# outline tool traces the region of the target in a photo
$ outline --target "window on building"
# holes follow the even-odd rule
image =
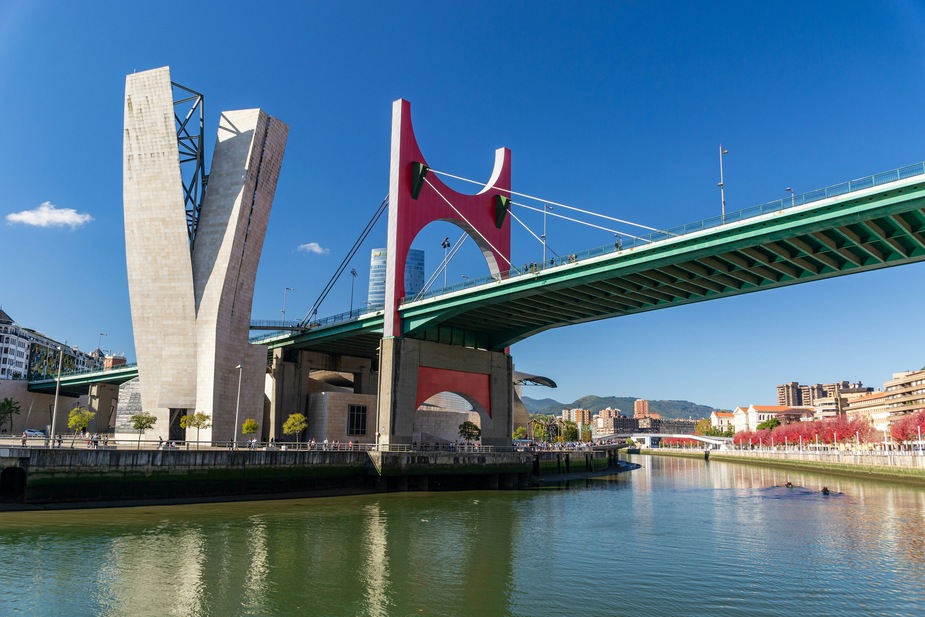
[[[367,417],[367,407],[359,405],[348,405],[348,435],[366,435]]]

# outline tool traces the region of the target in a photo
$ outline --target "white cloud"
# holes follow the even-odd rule
[[[312,242],[308,243],[299,245],[297,250],[300,252],[315,253],[315,254],[324,255],[328,254],[331,251],[327,248],[324,248],[316,242]]]
[[[86,213],[80,214],[73,209],[67,208],[58,209],[50,202],[44,202],[36,208],[6,215],[7,222],[11,224],[18,223],[40,227],[48,227],[69,226],[73,229],[93,220],[93,217]]]

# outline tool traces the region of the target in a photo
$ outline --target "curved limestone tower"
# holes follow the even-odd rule
[[[264,413],[264,385],[267,357],[266,348],[247,343],[255,278],[288,133],[288,126],[257,109],[222,112],[205,194],[192,239],[189,231],[180,162],[172,85],[168,67],[127,75],[125,92],[123,186],[127,267],[136,356],[138,363],[141,410],[155,414],[158,423],[145,437],[179,438],[178,420],[183,414],[201,411],[211,416],[212,427],[199,432],[200,440],[228,441],[233,439],[239,377],[241,381],[238,429],[245,418],[253,418],[262,424]],[[117,437],[135,436],[128,417],[139,410],[120,406],[116,427]]]

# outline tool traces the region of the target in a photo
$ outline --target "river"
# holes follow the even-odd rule
[[[479,616],[506,615],[923,615],[925,607],[925,488],[697,460],[636,456],[640,470],[531,491],[411,493],[199,505],[0,513],[0,615],[171,615],[194,616],[268,615]],[[819,491],[824,484],[833,491],[827,497]],[[789,478],[796,488],[782,487]]]

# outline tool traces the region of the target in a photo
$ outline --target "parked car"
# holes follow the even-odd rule
[[[27,429],[23,432],[25,432],[26,437],[38,437],[42,438],[46,437],[46,433],[44,430],[32,429]]]

